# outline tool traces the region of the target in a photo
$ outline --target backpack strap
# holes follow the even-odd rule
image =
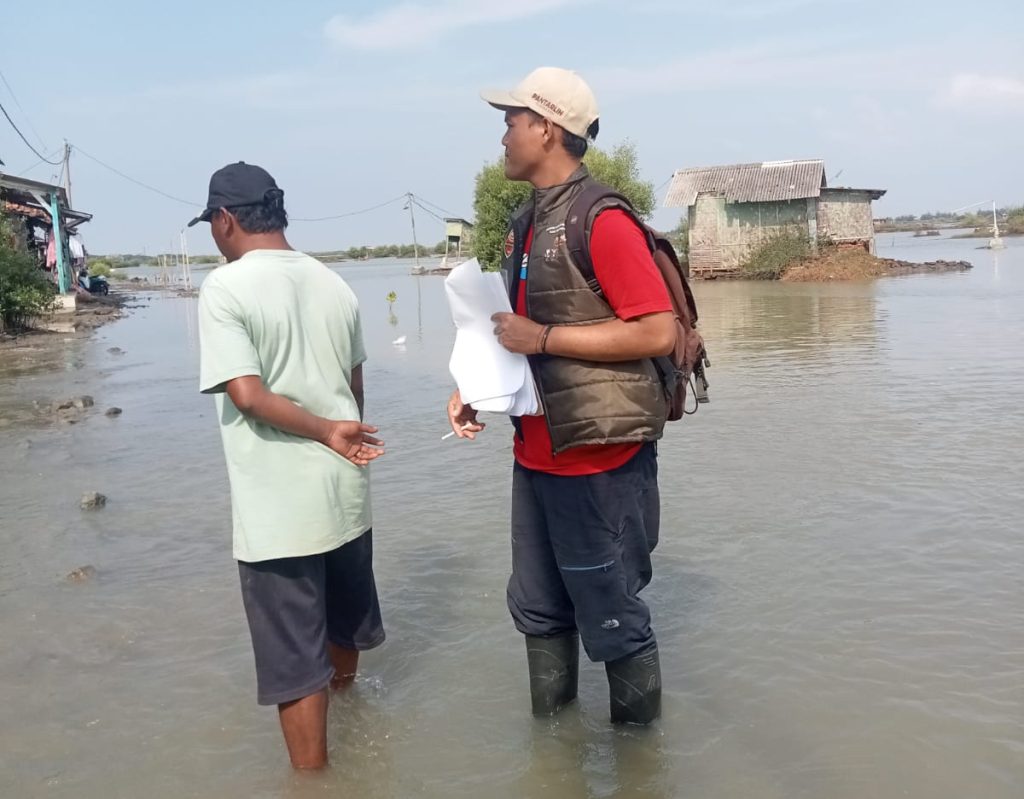
[[[604,293],[596,277],[590,251],[590,239],[593,225],[597,215],[594,211],[598,204],[609,200],[616,201],[607,208],[615,208],[627,214],[644,234],[651,252],[655,251],[656,243],[653,235],[647,226],[639,217],[626,197],[608,186],[597,182],[590,182],[574,200],[570,206],[566,224],[566,244],[568,252],[593,292],[603,299]]]
[[[678,420],[692,411],[686,411],[685,400],[687,384],[693,374],[705,390],[708,384],[702,375],[706,357],[702,338],[696,330],[697,314],[695,301],[674,249],[664,236],[656,233],[639,217],[626,197],[607,186],[596,182],[585,187],[569,208],[565,229],[567,251],[591,290],[600,298],[606,301],[594,270],[589,243],[594,221],[600,212],[606,209],[617,209],[627,214],[644,234],[650,253],[672,301],[677,330],[675,347],[672,354],[650,358],[664,389],[668,405],[668,420]],[[694,394],[699,402],[707,402],[706,393],[699,397],[695,385]]]

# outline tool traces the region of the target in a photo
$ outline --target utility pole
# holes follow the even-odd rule
[[[992,205],[993,221],[993,236],[989,241],[989,249],[1002,249],[1006,246],[1001,238],[999,233],[995,202],[993,201]]]
[[[982,201],[982,202],[971,204],[955,210],[951,213],[956,214],[972,208],[991,203],[992,207],[993,223],[993,237],[989,239],[988,249],[1002,249],[1006,246],[999,234],[996,207],[995,201]]]
[[[71,196],[71,186],[70,165],[71,145],[65,140],[64,145],[63,164],[64,186],[67,197],[68,207],[73,207]]]
[[[184,281],[187,289],[192,290],[190,259],[188,251],[186,230],[183,228],[180,233],[180,244],[182,256],[182,265]]]
[[[417,272],[420,267],[418,245],[416,234],[415,219],[413,209],[413,204],[414,196],[410,191],[407,195],[408,207],[410,214],[414,244],[414,252]]]

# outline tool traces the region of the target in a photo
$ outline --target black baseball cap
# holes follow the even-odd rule
[[[191,227],[201,221],[209,222],[215,212],[221,208],[227,208],[260,204],[265,200],[270,192],[278,192],[283,195],[272,176],[263,168],[240,161],[226,166],[214,172],[210,179],[207,205],[204,211],[187,224]]]

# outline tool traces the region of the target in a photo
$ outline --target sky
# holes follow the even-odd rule
[[[50,156],[70,141],[73,205],[95,216],[82,232],[91,252],[166,252],[204,202],[210,173],[238,159],[266,167],[286,192],[292,245],[309,251],[412,241],[407,211],[399,201],[368,213],[320,222],[297,221],[360,211],[412,191],[444,214],[472,218],[473,177],[485,163],[501,156],[502,115],[478,99],[481,88],[510,88],[537,65],[574,68],[590,83],[601,108],[600,147],[630,139],[637,147],[642,174],[664,194],[666,182],[678,168],[734,163],[822,157],[830,185],[888,189],[875,208],[876,217],[954,208],[994,200],[1001,205],[1024,205],[1024,2],[1012,0],[910,2],[906,0],[530,0],[424,0],[365,2],[310,0],[289,4],[259,1],[56,3],[7,3],[0,20],[0,101],[35,148]],[[39,161],[0,116],[0,170],[48,182],[60,170]],[[444,237],[440,221],[419,211],[419,239],[434,244]],[[191,252],[214,252],[205,224],[188,231]],[[653,221],[663,228],[675,227],[680,209],[660,209]],[[173,198],[126,181],[108,166]]]

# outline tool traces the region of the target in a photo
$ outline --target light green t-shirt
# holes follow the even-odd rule
[[[365,360],[357,299],[343,279],[312,257],[296,251],[256,250],[213,271],[203,282],[199,299],[200,391],[214,393],[231,489],[234,558],[249,562],[327,552],[360,536],[372,526],[368,471],[358,468],[320,443],[289,434],[242,416],[225,392],[225,383],[235,378],[257,374],[269,390],[293,401],[315,415],[331,419],[360,419],[350,384],[352,370]]]

